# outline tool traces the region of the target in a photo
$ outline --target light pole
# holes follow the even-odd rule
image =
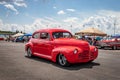
[[[102,31],[101,25],[99,24],[97,25],[100,30]]]
[[[114,27],[114,36],[116,33],[116,24],[117,26],[116,22],[116,18],[114,21],[114,25],[113,23]]]
[[[45,26],[48,28],[48,25]]]
[[[72,25],[70,25],[71,29],[71,34],[72,32]]]
[[[24,28],[24,34],[25,32],[25,25],[23,26]]]
[[[99,23],[98,26],[97,24],[98,28],[100,27]]]
[[[87,25],[84,24],[81,26],[85,27]]]
[[[58,28],[62,27],[60,26],[59,24]]]
[[[14,26],[12,26],[12,32],[14,32]]]

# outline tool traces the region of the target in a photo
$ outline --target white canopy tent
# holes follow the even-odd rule
[[[80,35],[85,34],[83,35],[96,36],[106,36],[107,34],[103,32],[96,28],[90,27],[88,28],[87,28],[83,30],[82,30],[79,32],[78,32],[74,34]]]
[[[15,34],[11,37],[18,37],[23,35],[25,34],[19,33]]]

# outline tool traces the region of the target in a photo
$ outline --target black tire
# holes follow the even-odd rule
[[[32,58],[33,57],[31,48],[29,47],[27,50],[27,54],[26,55],[27,57]]]
[[[115,46],[113,46],[112,49],[115,50],[118,48]]]
[[[95,60],[91,60],[86,63],[91,63]]]
[[[101,49],[105,49],[107,47],[102,46]]]
[[[98,49],[102,49],[102,47],[100,46],[98,46]]]
[[[59,65],[65,67],[65,66],[69,66],[70,64],[69,63],[63,54],[59,54],[57,58],[57,63],[58,61]]]

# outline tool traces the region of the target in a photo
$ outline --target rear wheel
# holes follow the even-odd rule
[[[26,56],[30,58],[33,57],[31,48],[29,47],[27,50],[27,55]]]
[[[69,64],[67,60],[63,54],[59,54],[57,59],[58,63],[62,66],[69,66]]]
[[[115,46],[113,46],[112,49],[115,50],[118,48]]]
[[[105,49],[105,47],[103,46],[100,48]]]

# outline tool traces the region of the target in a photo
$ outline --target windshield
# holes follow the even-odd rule
[[[68,32],[54,32],[52,35],[54,39],[61,38],[71,38],[73,36]]]

